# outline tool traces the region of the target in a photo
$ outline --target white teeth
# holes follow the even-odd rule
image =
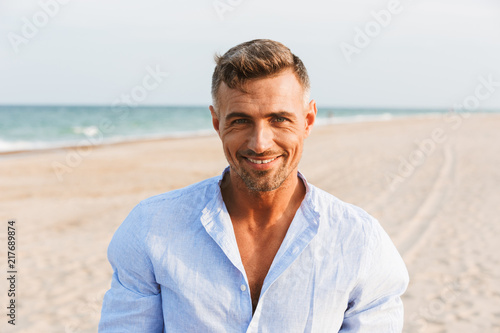
[[[270,162],[271,162],[276,159],[276,157],[271,159],[265,160],[254,160],[250,158],[247,159],[253,163],[258,164],[266,164]]]

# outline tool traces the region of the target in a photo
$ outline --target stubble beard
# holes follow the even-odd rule
[[[238,174],[245,184],[247,188],[251,191],[258,192],[265,192],[272,191],[280,187],[289,175],[284,168],[280,168],[275,175],[267,175],[271,172],[267,171],[255,171],[251,173],[244,169],[239,170]]]
[[[289,177],[291,172],[295,169],[293,165],[291,169],[288,169],[284,162],[273,174],[273,170],[254,171],[249,171],[242,167],[238,168],[231,166],[231,167],[241,179],[249,190],[255,192],[266,192],[275,190],[279,188],[285,181]]]

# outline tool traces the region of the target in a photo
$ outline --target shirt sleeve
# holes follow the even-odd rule
[[[401,296],[407,288],[409,280],[407,269],[401,257],[389,237],[376,220],[375,222],[375,231],[367,241],[366,261],[362,263],[365,268],[356,286],[351,294],[347,310],[345,311],[343,324],[340,330],[341,333],[349,333],[353,332],[360,333],[402,333],[404,311]]]
[[[163,321],[160,288],[156,281],[152,264],[144,245],[147,233],[144,226],[145,218],[141,212],[141,204],[135,207],[115,233],[108,248],[108,258],[113,270],[111,288],[105,293],[99,326],[99,332],[163,332]]]

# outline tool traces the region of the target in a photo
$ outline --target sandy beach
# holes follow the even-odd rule
[[[410,273],[410,285],[403,299],[405,306],[405,332],[500,332],[500,129],[500,114],[476,114],[468,116],[450,114],[396,119],[389,121],[338,124],[316,127],[306,143],[300,169],[310,182],[343,200],[362,207],[379,220],[402,254]],[[0,284],[1,332],[96,332],[103,295],[110,285],[112,271],[106,257],[106,249],[114,232],[133,207],[145,198],[220,174],[226,165],[218,136],[138,142],[94,147],[65,149],[0,156],[0,238],[3,276]],[[8,219],[15,219],[17,241],[16,326],[7,324],[7,223]]]

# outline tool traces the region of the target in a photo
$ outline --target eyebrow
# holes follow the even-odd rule
[[[294,118],[295,114],[291,112],[283,111],[279,111],[277,112],[272,112],[265,115],[265,118],[279,117]],[[226,116],[226,120],[229,120],[235,118],[251,118],[253,117],[248,114],[243,112],[231,112]]]

